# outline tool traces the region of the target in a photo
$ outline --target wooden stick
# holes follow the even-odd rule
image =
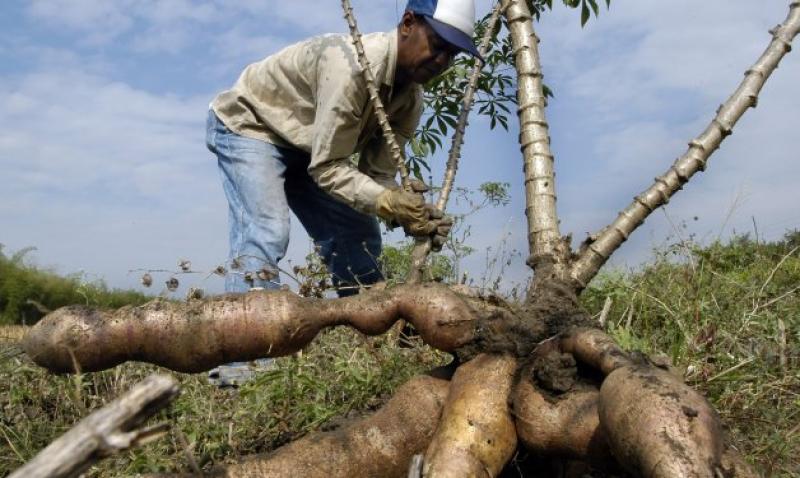
[[[691,142],[688,151],[674,163],[670,169],[623,211],[613,223],[598,234],[590,237],[585,244],[571,269],[571,277],[580,287],[585,287],[610,257],[644,221],[655,210],[665,204],[699,171],[705,170],[709,158],[720,146],[723,140],[732,133],[733,127],[748,109],[756,106],[759,93],[784,56],[791,50],[791,42],[800,30],[800,1],[794,0],[790,3],[790,11],[784,23],[771,31],[773,39],[758,61],[746,72],[745,77],[735,92],[719,109],[716,116],[702,134]]]
[[[421,478],[422,476],[423,458],[423,454],[418,454],[413,456],[411,462],[408,473],[407,478]]]
[[[28,463],[11,474],[8,478],[56,478],[77,476],[100,459],[153,440],[163,435],[168,425],[164,424],[146,428],[138,428],[144,421],[169,403],[179,393],[179,387],[172,377],[164,375],[152,375],[120,397],[82,420],[73,428],[45,448]]]

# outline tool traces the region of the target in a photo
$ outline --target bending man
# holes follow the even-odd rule
[[[207,145],[217,156],[224,188],[229,204],[231,273],[226,281],[227,292],[244,292],[254,287],[277,288],[277,265],[286,253],[289,237],[289,209],[293,211],[317,245],[337,287],[376,283],[383,278],[376,261],[381,251],[381,238],[375,215],[402,226],[408,234],[419,237],[429,236],[439,247],[449,231],[449,221],[426,206],[420,190],[405,191],[395,183],[396,165],[379,128],[350,36],[327,35],[300,42],[246,68],[234,86],[214,98],[208,118]],[[478,55],[473,43],[474,0],[411,0],[396,30],[363,36],[363,44],[398,143],[403,147],[416,130],[422,111],[422,85],[443,72],[460,51]],[[340,290],[340,297],[356,290]]]

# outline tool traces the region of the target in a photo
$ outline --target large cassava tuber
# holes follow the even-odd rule
[[[618,462],[636,476],[651,478],[685,477],[690,478],[713,478],[720,469],[723,447],[722,431],[718,415],[707,400],[670,373],[649,365],[632,365],[619,368],[606,377],[601,387],[599,412],[601,425],[608,439],[611,450]]]
[[[599,401],[599,389],[589,384],[580,384],[567,394],[551,395],[539,389],[530,380],[522,379],[516,386],[512,395],[513,411],[518,436],[522,445],[537,456],[548,456],[578,460],[603,469],[614,462],[605,436],[600,428],[598,409]]]
[[[721,463],[721,476],[728,478],[758,478],[761,476],[754,471],[752,467],[748,464],[737,450],[727,446],[723,453]]]
[[[420,284],[367,292],[339,300],[303,298],[287,291],[258,291],[187,303],[156,301],[137,307],[124,307],[112,313],[83,307],[65,307],[49,315],[32,328],[22,342],[23,349],[38,364],[55,372],[98,371],[132,360],[152,363],[180,372],[199,372],[233,361],[288,355],[305,347],[324,328],[339,325],[349,325],[366,334],[377,335],[385,332],[400,318],[413,324],[425,342],[439,350],[452,351],[474,339],[478,314],[467,298],[437,284]]]
[[[536,373],[523,373],[513,393],[514,410],[520,442],[536,454],[576,459],[603,467],[616,462],[638,477],[683,477],[748,476],[751,472],[745,463],[728,453],[723,461],[723,436],[718,416],[706,399],[683,383],[680,378],[643,360],[634,361],[606,334],[599,330],[587,328],[572,328],[554,339],[543,342],[534,353],[531,368],[547,362],[537,358],[570,353],[577,361],[595,368],[605,376],[599,393],[590,385],[579,380],[562,394],[552,394],[542,391],[531,380]]]
[[[372,477],[379,478],[405,477],[412,457],[424,451],[431,439],[447,395],[449,383],[445,380],[419,375],[400,387],[389,402],[372,415],[335,431],[315,433],[293,442],[263,457],[255,457],[243,462],[217,470],[214,476],[229,478],[281,478],[285,477],[326,478]]]
[[[541,390],[529,380],[523,378],[512,391],[513,409],[519,441],[525,448],[536,456],[569,459],[590,465],[596,470],[616,470],[629,456],[621,456],[620,461],[616,461],[609,448],[609,433],[614,442],[625,441],[616,436],[617,433],[630,433],[630,428],[606,430],[600,424],[599,407],[600,395],[596,387],[588,383],[579,383],[569,393],[558,395],[550,394]],[[676,448],[665,447],[663,442],[653,447],[636,446],[631,452],[643,455],[646,461],[664,463],[654,468],[649,474],[641,469],[634,469],[635,477],[700,476],[727,478],[755,478],[759,476],[737,451],[728,446],[723,452],[718,466],[714,465],[715,474],[681,474],[694,466],[703,470],[687,460],[698,460],[703,463],[719,443],[719,437],[705,442],[693,442],[700,448],[687,455],[679,452],[680,440],[692,440],[691,436],[697,437],[697,433],[693,432],[687,437],[680,438],[675,442]],[[685,386],[674,386],[681,383],[675,378],[667,388],[679,395]],[[676,462],[683,463],[684,469],[673,466],[667,471],[660,468]],[[655,374],[660,376],[665,373],[657,368]],[[669,420],[675,420],[675,415],[669,415]],[[667,435],[662,435],[663,439],[668,440]],[[670,427],[664,427],[665,434]],[[656,402],[653,408],[660,406]],[[642,421],[641,426],[648,425]],[[574,476],[585,476],[581,473]]]
[[[453,377],[450,389],[438,427],[424,458],[423,476],[429,478],[443,478],[496,477],[516,451],[517,437],[508,402],[518,360],[511,356],[482,354],[459,368]]]

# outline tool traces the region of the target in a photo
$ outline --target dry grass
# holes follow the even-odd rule
[[[28,327],[22,326],[10,326],[0,326],[0,343],[5,342],[11,342],[13,343],[19,341],[25,333]]]

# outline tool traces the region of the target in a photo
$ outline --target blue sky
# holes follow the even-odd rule
[[[5,0],[0,7],[0,153],[0,242],[10,251],[36,245],[35,262],[63,273],[83,272],[88,280],[102,278],[115,287],[137,287],[140,269],[175,269],[179,259],[190,259],[196,269],[209,271],[224,261],[227,249],[226,206],[213,157],[204,147],[204,123],[209,100],[232,84],[244,66],[300,39],[323,32],[345,32],[338,1],[208,0]],[[673,0],[614,0],[612,8],[581,30],[576,13],[559,6],[538,25],[546,81],[556,92],[548,110],[557,165],[557,185],[563,233],[572,232],[579,241],[608,222],[686,150],[686,143],[704,129],[718,105],[726,99],[769,41],[767,30],[785,19],[789,0]],[[650,250],[678,232],[705,240],[753,230],[753,217],[762,236],[771,239],[800,224],[797,185],[800,169],[796,139],[800,117],[800,56],[791,52],[765,88],[758,109],[749,111],[712,160],[708,169],[642,227],[613,260],[614,267],[633,266],[648,257]],[[457,183],[468,188],[489,180],[511,183],[512,204],[473,217],[470,244],[478,250],[462,267],[478,278],[484,273],[488,248],[526,250],[521,167],[514,120],[511,132],[491,131],[483,120],[471,122]],[[403,0],[353,0],[362,31],[387,30],[397,23]],[[297,263],[310,246],[296,220],[288,257]],[[183,278],[184,285],[220,291],[221,281],[200,274]],[[528,273],[520,259],[502,274],[507,284],[523,280]],[[488,11],[490,1],[477,0],[479,14]]]

